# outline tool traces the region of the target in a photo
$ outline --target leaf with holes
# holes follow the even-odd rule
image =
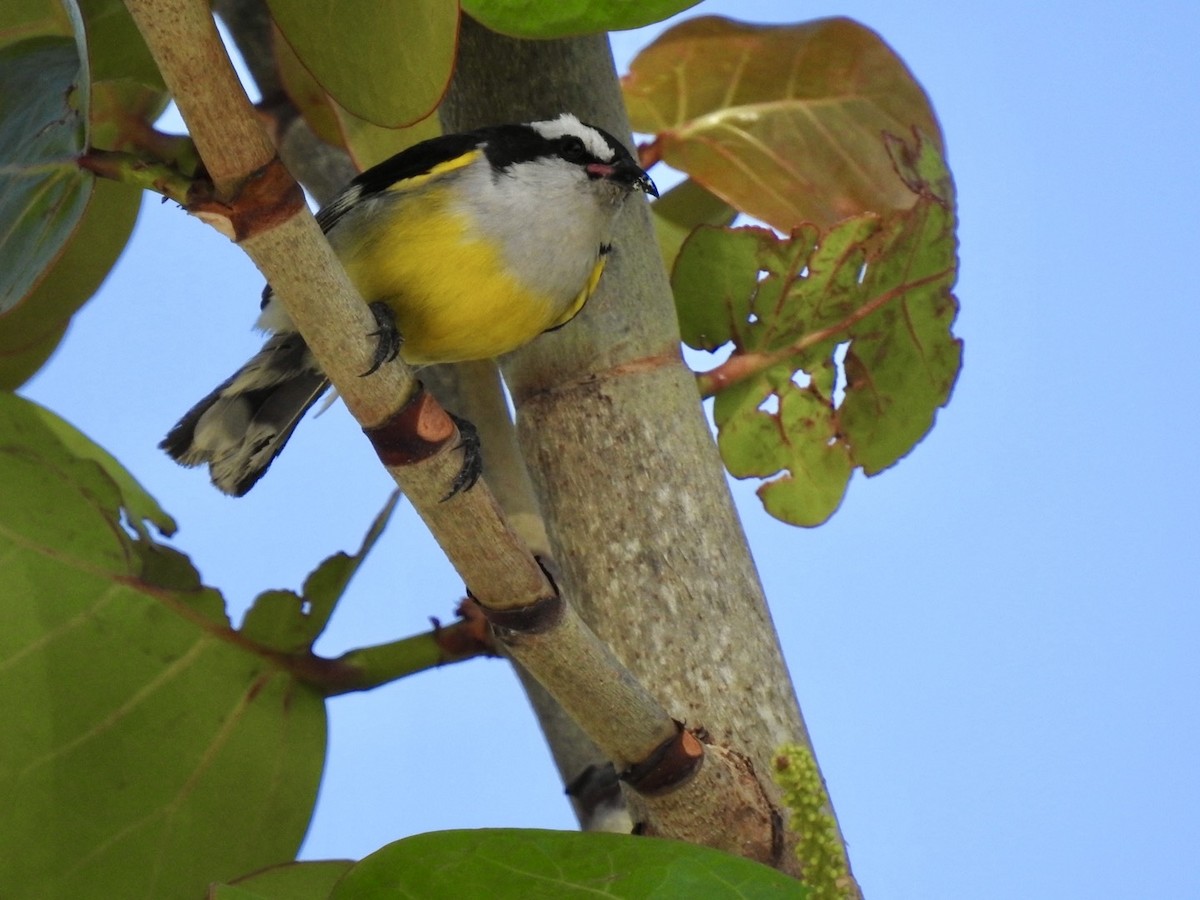
[[[323,764],[326,725],[323,698],[281,666],[278,660],[232,632],[218,593],[203,586],[187,558],[131,527],[135,518],[169,525],[169,520],[109,456],[59,420],[49,425],[44,411],[11,394],[0,394],[0,483],[6,486],[0,510],[0,581],[3,585],[4,627],[0,629],[0,704],[5,718],[0,749],[0,795],[6,799],[0,822],[0,880],[6,896],[46,898],[202,896],[208,883],[293,858],[308,825]]]
[[[798,525],[818,525],[836,510],[855,466],[872,476],[898,461],[931,429],[936,410],[948,401],[961,362],[961,342],[950,333],[958,305],[951,291],[957,272],[953,185],[933,145],[919,139],[910,144],[890,137],[887,144],[900,180],[917,198],[911,208],[884,216],[866,215],[844,221],[823,233],[811,226],[802,226],[785,239],[766,229],[700,227],[683,245],[671,277],[684,340],[692,347],[711,351],[731,343],[734,351],[726,362],[699,377],[703,393],[716,396],[714,412],[723,459],[735,477],[775,478],[760,488],[760,497],[771,514]],[[844,377],[837,379],[838,360],[844,350]]]
[[[848,19],[829,19],[788,26],[751,26],[714,16],[686,21],[663,34],[634,60],[623,84],[633,130],[655,134],[661,158],[740,210],[787,232],[806,221],[823,227],[849,216],[911,207],[915,197],[896,178],[880,139],[883,131],[905,134],[918,127],[940,148],[940,132],[927,96],[903,63],[874,32]]]

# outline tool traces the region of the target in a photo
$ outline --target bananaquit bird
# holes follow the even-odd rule
[[[316,217],[357,290],[369,302],[380,326],[376,367],[397,353],[412,366],[490,358],[504,354],[572,320],[595,289],[610,248],[612,222],[627,197],[636,190],[658,196],[653,182],[613,136],[566,113],[553,120],[493,127],[423,141],[360,175]],[[291,435],[301,417],[330,385],[269,285],[264,289],[259,327],[273,333],[259,353],[186,414],[159,445],[184,467],[208,463],[214,486],[241,497],[259,480]]]

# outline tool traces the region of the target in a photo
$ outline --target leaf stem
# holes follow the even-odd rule
[[[184,176],[174,164],[163,162],[151,162],[131,153],[92,149],[76,159],[78,166],[98,176],[155,192],[186,207],[193,188],[204,182]]]
[[[329,696],[371,689],[414,674],[444,665],[478,657],[497,655],[487,637],[487,625],[481,614],[474,614],[443,627],[435,621],[431,631],[383,644],[357,649],[331,660],[320,659],[321,665],[302,673],[306,681],[316,684]]]

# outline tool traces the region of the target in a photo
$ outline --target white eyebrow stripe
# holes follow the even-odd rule
[[[569,113],[564,113],[555,119],[530,123],[530,127],[548,140],[553,140],[566,135],[573,135],[581,139],[589,153],[599,160],[610,162],[615,159],[615,152],[601,134],[594,129],[581,123],[577,117]]]

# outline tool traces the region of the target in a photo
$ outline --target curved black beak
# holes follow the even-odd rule
[[[625,181],[633,188],[656,198],[659,197],[659,192],[653,181],[646,172],[630,160],[619,162],[616,167],[616,171],[621,179]]]
[[[611,164],[593,163],[586,167],[589,174],[594,178],[606,178],[657,198],[659,194],[658,190],[652,179],[632,159],[622,158]]]

